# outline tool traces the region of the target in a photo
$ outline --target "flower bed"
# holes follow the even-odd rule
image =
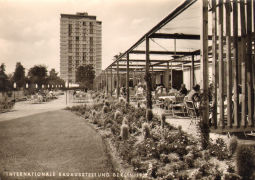
[[[110,141],[118,154],[119,157],[130,166],[131,166],[134,172],[147,174],[148,179],[214,179],[218,179],[223,176],[228,176],[235,175],[235,170],[233,170],[233,159],[226,144],[222,139],[217,139],[216,142],[210,142],[208,150],[203,150],[198,140],[184,132],[181,127],[177,129],[168,124],[161,125],[163,122],[160,117],[152,116],[152,120],[148,121],[146,119],[146,109],[142,108],[136,108],[127,104],[123,101],[119,102],[112,100],[99,100],[97,99],[95,104],[70,107],[68,109],[79,114],[91,123],[97,126],[101,134],[106,134],[106,138]]]

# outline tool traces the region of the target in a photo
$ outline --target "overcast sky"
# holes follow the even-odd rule
[[[77,12],[87,12],[91,15],[95,15],[99,21],[102,21],[102,61],[103,69],[112,62],[113,56],[128,49],[132,45],[142,36],[173,10],[182,1],[178,0],[0,0],[0,63],[5,63],[7,68],[7,72],[10,73],[14,71],[16,62],[20,61],[27,70],[35,64],[43,64],[47,66],[49,70],[54,67],[59,72],[60,54],[59,56],[60,47],[59,43],[60,35],[60,14],[63,13],[75,14]],[[198,17],[195,14],[194,18]]]

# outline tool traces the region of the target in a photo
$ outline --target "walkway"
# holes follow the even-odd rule
[[[40,104],[30,104],[32,103],[28,101],[24,101],[18,102],[16,103],[13,110],[11,112],[5,113],[0,114],[0,121],[2,121],[14,119],[27,116],[36,114],[44,112],[54,111],[63,109],[67,106],[77,105],[81,103],[72,103],[72,100],[68,95],[66,104],[66,95],[62,95],[57,97],[59,98],[49,102],[45,102]]]

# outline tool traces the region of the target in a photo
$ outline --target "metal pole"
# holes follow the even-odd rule
[[[126,77],[126,100],[128,104],[129,102],[129,53],[127,53],[127,67],[126,74],[127,72]]]
[[[119,71],[119,60],[117,60],[117,98],[119,98],[120,94],[120,83],[119,80],[120,82]]]

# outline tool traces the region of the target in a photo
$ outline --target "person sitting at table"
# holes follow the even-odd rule
[[[169,91],[170,96],[172,94],[174,94],[178,93],[178,90],[172,87]]]
[[[194,105],[197,116],[199,114],[200,102],[200,84],[199,86],[198,84],[194,86],[192,90],[188,93],[185,99],[187,100],[185,101],[192,101]]]
[[[162,86],[158,86],[156,89],[156,93],[159,95],[163,94],[162,93],[163,87]]]
[[[185,84],[181,84],[181,87],[179,91],[179,95],[184,96],[186,96],[188,92],[186,88]]]
[[[136,96],[143,96],[144,89],[143,88],[141,85],[139,85],[136,92]]]
[[[187,94],[187,100],[195,102],[198,102],[200,99],[200,85],[196,84],[198,85],[195,85],[191,91]]]

